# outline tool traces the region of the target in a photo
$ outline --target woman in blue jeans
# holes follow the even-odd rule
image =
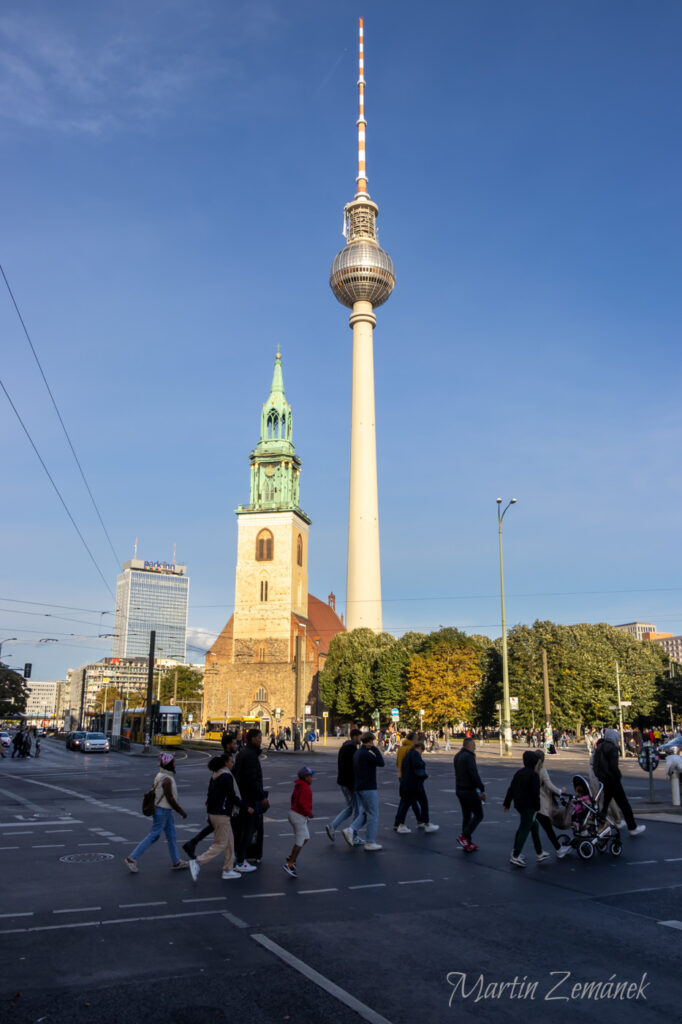
[[[162,753],[159,757],[159,770],[154,780],[155,803],[151,831],[124,860],[131,873],[138,873],[137,860],[154,843],[158,840],[162,831],[165,833],[173,870],[188,869],[188,861],[180,860],[177,845],[177,840],[173,812],[177,812],[186,820],[187,815],[178,803],[178,796],[175,778],[175,759],[171,753]]]
[[[378,827],[378,798],[376,776],[376,768],[384,766],[383,756],[374,743],[374,734],[366,731],[361,738],[361,745],[354,755],[353,762],[356,796],[359,802],[358,815],[348,828],[341,831],[348,845],[355,846],[355,832],[364,825],[365,814],[367,825],[367,841],[363,848],[369,852],[381,850],[382,846],[376,842]]]

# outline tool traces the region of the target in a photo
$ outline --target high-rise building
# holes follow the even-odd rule
[[[156,631],[155,657],[185,662],[189,585],[189,577],[185,576],[186,566],[173,563],[144,561],[136,558],[123,564],[123,573],[118,576],[113,647],[113,658],[148,656],[151,630]]]
[[[308,593],[308,548],[310,519],[300,506],[299,488],[301,463],[294,449],[292,411],[284,392],[281,356],[277,352],[269,398],[262,406],[259,442],[250,455],[250,505],[237,507],[238,531],[234,613],[205,657],[204,720],[224,720],[231,717],[259,716],[266,731],[276,720],[286,725],[317,717],[317,676],[333,636],[344,628],[334,610],[332,594],[327,605]]]
[[[338,301],[352,310],[349,321],[353,334],[352,406],[346,605],[346,625],[348,629],[367,627],[379,632],[382,628],[382,616],[375,413],[373,342],[373,331],[376,321],[373,310],[385,302],[394,288],[395,274],[392,259],[379,247],[376,226],[378,207],[369,197],[365,144],[366,123],[364,109],[364,27],[359,19],[359,73],[358,162],[357,189],[354,198],[344,209],[344,235],[347,244],[332,262],[330,285]]]
[[[643,640],[643,633],[656,632],[656,626],[653,624],[636,621],[628,623],[616,625],[615,628],[625,631],[629,633],[638,640]]]

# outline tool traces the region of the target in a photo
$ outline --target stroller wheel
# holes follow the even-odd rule
[[[557,838],[560,847],[567,846],[571,846],[571,839],[569,835],[565,834],[560,834]]]
[[[609,846],[609,852],[612,856],[617,857],[621,856],[622,848],[622,843],[619,838],[615,838],[610,841]]]
[[[578,854],[582,859],[589,860],[594,854],[594,847],[590,841],[584,840],[578,844]]]

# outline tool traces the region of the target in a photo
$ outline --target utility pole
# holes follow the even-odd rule
[[[302,662],[302,639],[299,634],[295,640],[295,655],[296,659],[295,674],[295,698],[294,721],[294,750],[300,750],[301,746],[300,738],[299,719],[299,713],[301,694],[303,686],[302,671],[303,667]]]
[[[177,664],[175,668],[174,681],[174,687],[173,704],[177,706],[177,686],[178,668]]]
[[[84,718],[84,703],[85,699],[86,677],[86,670],[83,668],[82,673],[81,695],[80,702],[79,725],[79,730],[83,730]]]
[[[144,753],[150,753],[151,745],[152,723],[152,707],[153,699],[154,669],[155,645],[156,630],[150,631],[150,641],[148,663],[148,672],[145,723],[144,748]]]
[[[616,660],[616,672],[617,694],[617,700],[619,717],[620,735],[620,740],[621,756],[625,759],[624,732],[623,717],[619,673],[619,665]]]
[[[551,716],[551,708],[549,690],[549,684],[547,658],[546,650],[543,646],[541,653],[542,653],[542,666],[543,680],[544,700],[545,722],[545,749],[553,740],[553,736]]]

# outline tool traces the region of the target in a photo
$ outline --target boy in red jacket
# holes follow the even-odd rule
[[[297,877],[295,862],[302,848],[309,840],[308,820],[313,818],[312,805],[312,777],[315,773],[313,769],[303,765],[298,772],[291,798],[291,808],[288,815],[288,819],[294,832],[294,845],[289,856],[283,865],[283,869],[292,877]]]

